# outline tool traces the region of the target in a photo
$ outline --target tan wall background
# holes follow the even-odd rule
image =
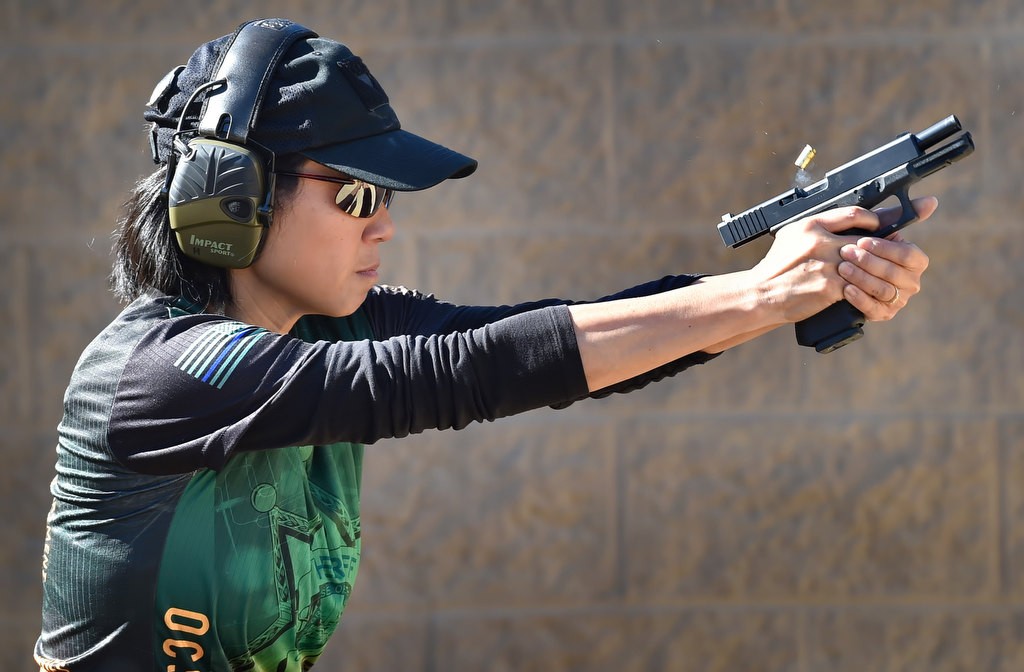
[[[472,179],[396,200],[397,236],[386,259],[385,278],[462,302],[511,302],[552,295],[590,299],[669,272],[737,270],[755,262],[766,245],[728,251],[714,230],[722,212],[740,211],[790,187],[793,160],[806,142],[816,146],[822,171],[955,112],[976,137],[978,152],[915,192],[939,194],[943,205],[933,220],[908,232],[933,258],[924,290],[896,322],[871,325],[866,339],[827,357],[797,346],[788,328],[670,381],[628,396],[535,413],[455,433],[433,433],[369,448],[365,477],[363,569],[349,611],[318,670],[710,670],[820,671],[1024,669],[1024,243],[1021,231],[1024,110],[1024,4],[1017,0],[905,0],[901,2],[608,0],[297,2],[7,0],[0,9],[3,92],[0,104],[0,306],[10,326],[1,334],[0,496],[5,524],[0,625],[3,670],[25,670],[38,625],[39,563],[62,393],[79,351],[118,309],[105,287],[111,229],[130,182],[151,170],[140,111],[155,82],[200,44],[255,16],[284,15],[350,44],[387,88],[406,126],[478,157],[482,167]]]

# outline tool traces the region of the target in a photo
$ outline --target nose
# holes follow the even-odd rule
[[[370,241],[379,243],[388,241],[392,239],[394,234],[394,224],[387,207],[381,207],[375,215],[370,221],[363,235]]]

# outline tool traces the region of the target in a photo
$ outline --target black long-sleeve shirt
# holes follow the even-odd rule
[[[458,428],[548,405],[562,407],[589,395],[565,300],[492,307],[457,306],[411,290],[378,287],[354,315],[342,319],[308,316],[288,336],[203,312],[177,297],[145,296],[130,304],[85,350],[70,380],[60,427],[44,562],[43,630],[34,650],[40,666],[77,672],[100,670],[299,670],[316,660],[339,619],[358,571],[361,544],[359,499],[363,444],[435,428]],[[631,390],[711,358],[699,352],[599,393]],[[694,276],[676,276],[640,286],[605,299],[651,294],[692,283]]]

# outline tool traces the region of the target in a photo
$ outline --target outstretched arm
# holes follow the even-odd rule
[[[784,324],[800,321],[845,298],[873,321],[891,319],[919,289],[921,276],[929,263],[925,253],[896,234],[888,240],[841,235],[850,228],[875,230],[891,216],[890,210],[875,212],[856,207],[831,210],[781,229],[766,257],[750,270],[702,279],[692,285],[652,296],[569,307],[589,388],[596,391],[696,351],[718,352],[751,339]],[[914,202],[921,220],[927,219],[937,207],[937,201],[929,196]]]

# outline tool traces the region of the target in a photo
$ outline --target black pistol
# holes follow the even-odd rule
[[[873,232],[851,229],[842,234],[886,237],[918,219],[909,195],[910,186],[972,153],[975,145],[969,132],[962,132],[962,124],[952,115],[916,134],[905,133],[886,144],[827,173],[823,179],[804,188],[796,187],[736,216],[725,214],[717,228],[726,246],[736,248],[766,233],[774,234],[785,225],[832,208],[857,205],[871,210],[893,196],[898,198],[902,211],[897,221]],[[801,345],[813,347],[820,353],[829,353],[863,336],[864,314],[844,300],[796,324],[797,341]],[[961,134],[946,144],[936,148],[937,144]]]

